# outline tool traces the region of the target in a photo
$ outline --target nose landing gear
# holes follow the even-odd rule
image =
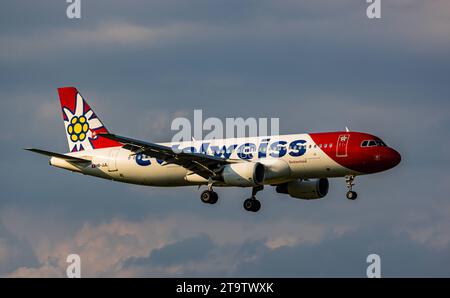
[[[349,189],[346,195],[347,199],[351,200],[355,200],[357,198],[357,194],[356,192],[352,190],[352,188],[355,184],[353,182],[355,178],[355,176],[351,175],[345,177],[347,186],[348,190]]]

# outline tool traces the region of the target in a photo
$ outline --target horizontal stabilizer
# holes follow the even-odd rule
[[[31,148],[24,148],[24,150],[27,150],[33,152],[51,157],[54,157],[66,160],[67,162],[76,163],[91,163],[91,161],[89,160],[71,156],[63,154],[47,151],[39,149]]]

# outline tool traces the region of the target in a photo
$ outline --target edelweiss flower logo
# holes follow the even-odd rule
[[[86,137],[86,134],[89,130],[89,125],[86,121],[86,117],[82,116],[79,117],[75,116],[70,120],[70,124],[68,126],[67,131],[70,136],[71,141],[75,142],[79,141],[83,141]]]
[[[103,127],[103,125],[88,105],[84,101],[80,94],[78,93],[76,98],[75,111],[73,112],[66,107],[62,108],[66,119],[64,122],[65,124],[71,151],[76,151],[94,149],[90,141],[97,138],[95,131],[96,130]]]

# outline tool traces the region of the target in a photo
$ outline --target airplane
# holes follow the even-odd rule
[[[262,205],[255,195],[266,186],[274,186],[277,193],[286,194],[293,198],[307,200],[324,198],[330,189],[328,178],[345,177],[345,182],[348,189],[346,196],[349,200],[356,200],[357,194],[353,189],[355,176],[375,173],[391,169],[400,163],[401,155],[395,150],[384,143],[380,138],[367,133],[346,131],[266,136],[159,143],[152,143],[110,133],[96,114],[75,87],[58,88],[69,152],[62,154],[34,148],[24,149],[50,157],[49,164],[62,169],[119,182],[151,186],[208,186],[200,195],[202,203],[215,204],[218,200],[218,195],[212,188],[219,187],[244,187],[252,189],[250,198],[244,200],[243,206],[246,211],[258,212]]]

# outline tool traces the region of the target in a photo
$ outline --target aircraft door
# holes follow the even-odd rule
[[[119,149],[115,148],[116,149],[112,149],[110,152],[108,160],[108,171],[110,172],[114,172],[118,170],[117,167],[117,158],[119,151]]]
[[[348,134],[343,134],[338,136],[337,144],[336,149],[336,156],[339,157],[347,157],[347,149],[350,135]]]

